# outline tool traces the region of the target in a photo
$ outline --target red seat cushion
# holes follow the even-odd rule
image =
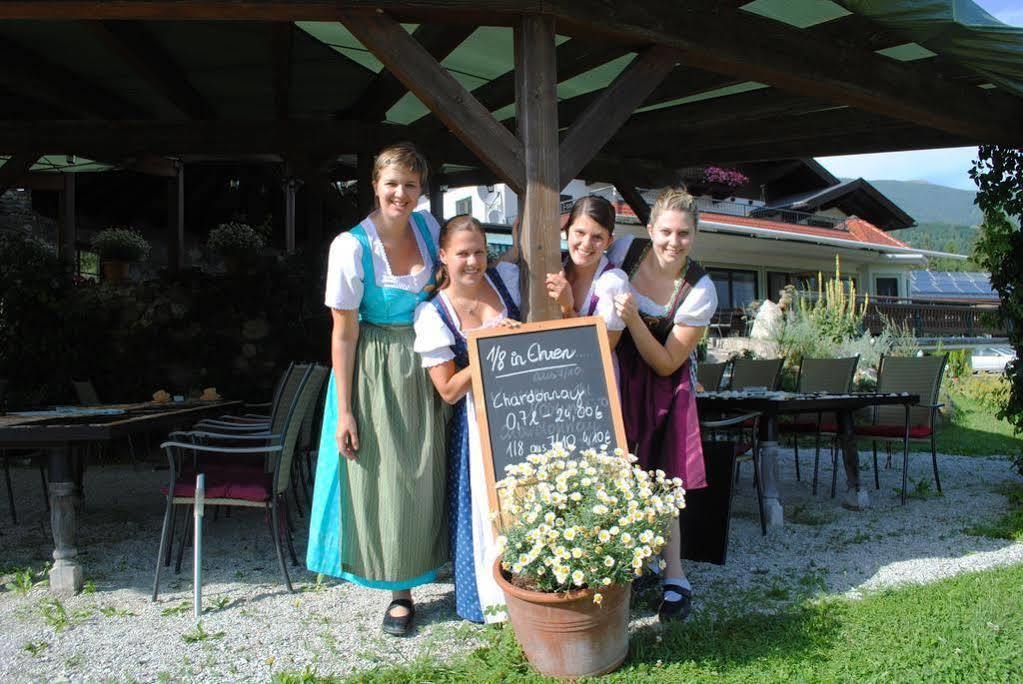
[[[736,442],[734,445],[734,453],[735,457],[739,457],[751,450],[753,446],[752,443],[746,442]]]
[[[272,497],[273,475],[261,471],[240,470],[232,472],[206,472],[205,498],[237,499],[255,502],[268,502]],[[194,498],[195,493],[195,475],[183,473],[174,486],[174,497]],[[160,491],[166,496],[168,486],[163,486]]]
[[[856,427],[855,431],[857,435],[882,437],[903,438],[906,432],[904,425],[865,425]],[[909,427],[909,437],[918,439],[930,437],[932,433],[932,429],[924,425],[914,425]]]

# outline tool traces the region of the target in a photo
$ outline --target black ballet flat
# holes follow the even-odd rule
[[[382,630],[389,635],[398,636],[406,636],[411,632],[413,625],[413,620],[415,612],[413,604],[410,599],[394,599],[387,607],[382,623]],[[402,607],[408,610],[407,615],[396,616],[391,613],[392,607]]]
[[[663,587],[664,592],[672,591],[682,596],[680,599],[671,601],[662,599],[658,612],[658,618],[661,623],[682,622],[689,616],[692,606],[692,591],[674,583],[665,583]]]

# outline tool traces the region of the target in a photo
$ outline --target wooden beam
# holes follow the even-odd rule
[[[177,274],[184,266],[184,216],[185,210],[184,197],[184,164],[180,162],[175,162],[175,176],[167,180],[167,244],[168,272]]]
[[[567,80],[614,60],[629,52],[629,46],[609,44],[605,42],[593,43],[582,40],[574,39],[558,45],[556,59],[559,83]],[[515,103],[515,70],[513,69],[471,91],[473,95],[487,110],[494,111]],[[444,129],[444,124],[433,115],[424,117],[410,126],[418,135]]]
[[[559,232],[560,226],[559,200],[560,196],[558,133],[556,88],[557,82],[554,19],[549,17],[533,15],[524,17],[515,30],[515,69],[517,77],[517,120],[525,158],[525,196],[520,198],[522,223],[520,248],[523,315],[527,321],[549,320],[560,318],[558,307],[547,295],[545,284],[546,274],[560,271],[561,263]]]
[[[676,61],[672,50],[658,46],[652,46],[639,55],[589,106],[573,123],[559,147],[560,183],[562,187],[568,184],[575,176],[600,150],[658,85],[674,68]]]
[[[161,46],[155,35],[148,31],[141,23],[116,21],[89,21],[84,23],[99,40],[125,63],[129,64],[147,83],[188,119],[216,119],[215,111],[205,98],[192,86],[184,72],[175,62],[171,54]]]
[[[648,225],[650,221],[651,209],[642,195],[637,189],[635,185],[627,181],[615,182],[615,187],[626,203],[634,212],[642,225]]]
[[[49,103],[63,111],[72,111],[80,116],[111,119],[124,118],[144,118],[149,114],[111,91],[62,66],[58,65],[37,52],[3,39],[0,43],[0,81],[12,90]]]
[[[643,39],[678,49],[680,63],[746,80],[766,83],[788,91],[897,118],[960,135],[977,142],[1023,143],[1023,102],[983,92],[967,84],[950,83],[934,76],[925,63],[901,63],[855,46],[842,49],[795,27],[747,13],[740,14],[711,0],[695,0],[685,3],[666,4],[657,0],[637,0],[624,5],[596,6],[587,0],[559,0],[554,12],[559,22],[620,39]]]
[[[387,113],[408,91],[398,78],[390,70],[384,69],[379,72],[359,99],[351,108],[337,115],[338,118],[360,118],[366,121],[375,122],[384,120]],[[439,63],[444,59],[473,33],[473,27],[467,26],[433,25],[420,25],[413,34],[413,39]]]
[[[226,20],[247,21],[336,21],[340,10],[391,10],[400,21],[456,20],[465,24],[511,26],[522,12],[543,12],[546,8],[541,0],[493,0],[483,5],[475,0],[439,0],[413,3],[391,0],[231,0],[227,2],[211,2],[206,0],[78,0],[6,0],[0,4],[0,21],[12,19],[62,21],[79,19],[158,20],[181,21],[191,20],[212,21]]]
[[[276,119],[282,121],[290,118],[290,99],[292,58],[293,26],[292,22],[276,22],[271,25],[271,49],[273,68],[274,111]]]
[[[363,45],[370,49],[379,60],[445,124],[459,140],[499,175],[514,189],[521,190],[524,186],[524,173],[521,144],[443,67],[395,21],[384,14],[346,12],[341,15],[345,25]]]
[[[60,173],[46,172],[28,172],[19,177],[16,182],[7,188],[14,187],[24,188],[28,190],[34,190],[59,191],[63,189],[63,180]]]
[[[40,150],[42,154],[60,154],[71,153],[92,157],[199,154],[222,155],[280,154],[296,150],[312,152],[354,152],[364,145],[380,145],[407,137],[407,130],[401,126],[370,125],[360,121],[299,120],[281,121],[226,120],[185,122],[126,120],[111,122],[72,120],[68,121],[2,121],[0,127],[0,155]]]
[[[36,152],[24,152],[26,153],[16,154],[7,160],[0,168],[0,195],[18,183],[20,179],[28,173],[31,168],[42,155]]]

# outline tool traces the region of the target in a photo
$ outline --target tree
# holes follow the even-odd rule
[[[1016,353],[1016,359],[1007,366],[1006,373],[1011,388],[1008,403],[999,413],[999,417],[1008,419],[1015,427],[1017,433],[1023,432],[1023,260],[1018,255],[1023,253],[1023,232],[1019,229],[1023,218],[1023,149],[997,146],[981,146],[969,174],[978,187],[976,202],[985,216],[980,235],[975,246],[973,258],[981,267],[990,272],[992,286],[1000,296],[1000,314],[1006,326],[1010,342]]]

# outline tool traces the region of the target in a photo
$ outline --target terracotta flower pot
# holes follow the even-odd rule
[[[123,282],[129,279],[129,262],[111,260],[102,262],[101,266],[104,279],[109,282],[114,283]]]
[[[605,674],[618,668],[627,656],[629,640],[628,630],[631,584],[607,586],[600,591],[604,599],[600,605],[593,602],[594,589],[586,589],[563,593],[550,593],[531,591],[519,588],[510,583],[498,559],[493,570],[498,584],[505,594],[507,612],[516,637],[531,665],[543,675],[567,679]]]

